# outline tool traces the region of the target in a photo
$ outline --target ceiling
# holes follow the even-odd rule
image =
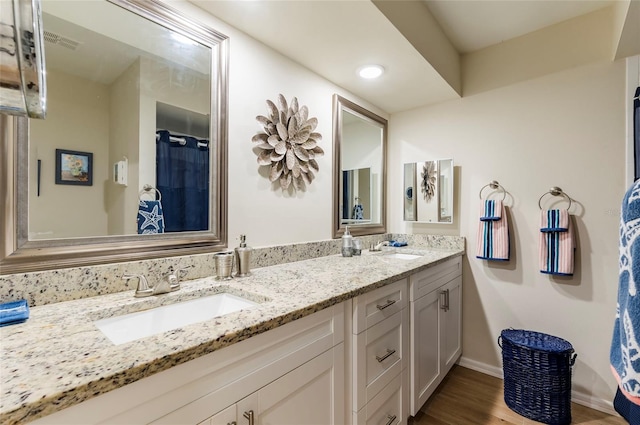
[[[236,1],[214,0],[189,0],[199,7],[327,79],[389,113],[396,112],[461,97],[460,56],[614,4],[616,0],[416,0],[411,1],[391,0],[299,0],[295,1],[255,0]],[[364,64],[378,63],[385,67],[385,73],[380,79],[365,81],[356,76],[356,70]],[[435,47],[444,51],[444,61],[454,65],[450,71],[439,63]],[[406,12],[403,17],[395,11],[404,8]]]
[[[469,53],[549,26],[611,5],[614,0],[546,1],[487,1],[422,0],[439,23],[443,31],[455,47],[461,53]]]

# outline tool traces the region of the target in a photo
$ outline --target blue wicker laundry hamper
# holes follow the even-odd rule
[[[497,342],[502,349],[504,380],[504,396],[507,406],[520,415],[539,422],[552,425],[566,425],[571,423],[571,368],[575,362],[576,355],[572,346],[568,341],[557,337],[533,331],[518,329],[504,329]]]

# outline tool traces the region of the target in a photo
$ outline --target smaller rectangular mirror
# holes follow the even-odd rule
[[[357,236],[386,233],[385,190],[387,120],[355,103],[335,94],[333,98],[333,136],[334,140],[333,177],[333,238],[341,237],[347,225],[352,235]]]
[[[440,159],[408,163],[404,163],[403,191],[404,221],[428,223],[453,224],[453,206],[454,168],[452,159]]]

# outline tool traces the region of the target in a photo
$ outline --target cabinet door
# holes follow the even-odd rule
[[[236,404],[230,406],[212,417],[201,423],[198,425],[236,425],[238,424],[236,416]]]
[[[457,277],[441,288],[440,292],[445,290],[446,296],[447,310],[441,310],[442,321],[441,338],[440,342],[441,346],[441,360],[443,363],[441,367],[444,375],[448,372],[459,357],[461,353],[461,311],[462,281],[461,277]]]
[[[441,318],[440,307],[441,291],[434,291],[410,304],[411,323],[410,362],[410,414],[414,416],[436,388],[440,380],[441,368],[439,341],[440,322]]]
[[[258,391],[258,411],[255,418],[255,425],[322,425],[341,424],[344,417],[344,370],[340,361],[333,361],[344,357],[343,343],[339,345],[297,368]],[[242,422],[239,417],[239,425],[254,425],[247,422]]]
[[[238,425],[255,425],[257,422],[257,418],[259,406],[258,391],[237,402],[235,406],[235,417]],[[213,420],[211,425],[229,425],[224,422],[217,423]],[[233,425],[234,421],[230,424]]]

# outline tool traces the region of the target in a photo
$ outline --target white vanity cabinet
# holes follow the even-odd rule
[[[342,388],[342,377],[344,372],[340,366],[344,355],[343,343],[333,349],[327,351],[285,375],[206,420],[199,425],[220,425],[299,424],[338,425],[342,423],[343,410],[335,408],[334,401],[338,393],[343,401]],[[180,411],[175,415],[171,415],[177,421],[180,417]],[[175,422],[171,417],[168,422]]]
[[[35,421],[38,424],[138,423],[169,424],[233,424],[242,425],[273,424],[342,424],[345,416],[344,345],[345,324],[344,320],[345,302],[289,323],[196,359],[143,379]]]
[[[410,325],[410,363],[409,367],[410,385],[410,414],[414,416],[426,401],[461,355],[461,318],[462,284],[461,257],[457,257],[410,276],[409,295]]]
[[[408,357],[407,346],[408,341],[407,278],[354,298],[353,305],[351,347],[351,388],[352,424],[405,424],[407,419],[408,396],[406,369]]]

